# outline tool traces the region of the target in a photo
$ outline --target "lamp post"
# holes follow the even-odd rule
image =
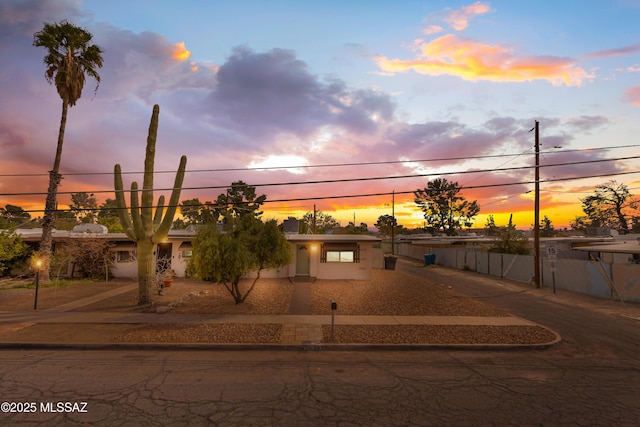
[[[42,260],[38,259],[35,262],[36,272],[35,291],[34,310],[38,309],[37,308],[38,295],[39,287],[39,273],[42,266]]]

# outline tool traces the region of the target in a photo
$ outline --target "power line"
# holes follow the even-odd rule
[[[496,172],[501,172],[528,169],[534,168],[534,166],[520,166],[515,167],[496,169],[486,169],[418,174],[388,176],[361,178],[350,178],[330,180],[303,181],[293,182],[286,182],[255,184],[249,185],[255,187],[267,187],[320,184],[330,184],[350,182],[357,182],[383,180],[400,179],[417,178],[433,176],[456,175]],[[614,161],[638,159],[640,156],[630,156],[624,157],[560,163],[543,165],[539,165],[540,168],[556,167],[607,162]],[[228,185],[222,186],[212,186],[182,187],[181,191],[190,190],[228,189]],[[31,192],[27,193],[0,193],[0,197],[17,196],[46,195],[48,192]],[[124,190],[101,190],[89,191],[93,194],[104,193],[129,192],[131,190],[122,189]],[[78,193],[78,191],[61,191],[56,194],[73,194]],[[160,188],[153,191],[172,191],[174,188]]]
[[[325,196],[317,196],[300,198],[264,200],[264,204],[269,203],[297,202],[306,201],[345,199],[384,196],[389,196],[393,194],[412,194],[417,190],[408,190],[404,191],[397,191],[373,193],[352,194]],[[640,173],[640,171],[627,171],[623,172],[560,178],[552,178],[538,181],[544,183],[568,181],[626,175]],[[461,190],[479,189],[533,184],[537,181],[523,181],[507,183],[478,185],[461,187]],[[115,211],[128,208],[111,207],[103,208],[74,208],[74,211],[103,211],[101,210]],[[226,207],[228,204],[218,205],[212,203],[205,206],[213,209]],[[23,212],[31,213],[34,212],[44,212],[44,208],[34,210],[24,210]],[[68,212],[73,211],[70,209],[58,209],[54,212]],[[163,208],[176,207],[181,208],[181,205],[164,205]],[[241,203],[236,203],[236,205],[253,203],[251,202],[243,202]],[[152,204],[151,208],[157,208],[158,206]],[[146,208],[150,206],[141,206],[141,208]]]
[[[186,170],[185,173],[222,172],[245,171],[254,171],[292,169],[305,169],[335,167],[346,167],[412,163],[423,163],[462,160],[474,160],[507,157],[517,157],[523,155],[526,151],[522,153],[500,154],[467,157],[448,157],[444,158],[388,161],[370,162],[362,162],[327,164],[287,166],[275,166],[255,167],[233,168],[200,169]],[[555,154],[577,152],[597,151],[627,148],[640,147],[640,144],[606,147],[577,149],[541,151],[541,153],[550,154]],[[70,172],[62,174],[64,176],[84,176],[113,175],[113,172]],[[26,177],[49,176],[49,173],[31,173],[27,174],[0,174],[0,177]],[[122,175],[139,174],[143,174],[143,171],[123,171]],[[175,170],[162,170],[153,172],[159,174],[175,173]]]

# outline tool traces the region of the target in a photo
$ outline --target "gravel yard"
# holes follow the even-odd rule
[[[317,280],[310,285],[310,315],[331,315],[330,302],[335,299],[338,307],[336,315],[449,316],[481,316],[500,317],[508,314],[479,301],[467,297],[455,291],[455,284],[440,284],[406,275],[399,271],[373,270],[372,281],[334,280]],[[282,324],[205,323],[175,324],[37,324],[20,329],[0,328],[0,341],[21,340],[25,342],[65,342],[246,343],[279,343],[282,332]],[[137,306],[137,289],[76,309],[77,312],[96,312],[201,314],[205,315],[236,314],[284,315],[288,313],[295,285],[286,279],[260,279],[252,292],[244,303],[236,305],[224,285],[178,278],[162,295],[153,295],[154,305],[146,307]],[[343,325],[337,324],[332,338],[330,325],[322,325],[323,342],[352,343],[409,344],[422,343],[445,344],[532,344],[551,342],[556,336],[543,327],[533,326],[403,325]],[[131,285],[131,280],[106,283],[75,282],[66,287],[41,289],[39,307],[49,308],[117,287]],[[0,311],[27,311],[33,309],[33,289],[0,289]],[[251,284],[251,280],[243,280],[240,287],[245,291]]]
[[[126,332],[116,335],[112,340],[116,342],[155,342],[168,343],[175,342],[198,343],[261,343],[279,343],[282,328],[281,324],[209,324],[205,323],[196,325],[188,324],[143,325],[132,328]]]
[[[410,344],[418,344],[422,343],[439,344],[534,344],[551,342],[556,338],[555,334],[544,328],[536,326],[478,326],[456,325],[337,325],[334,329],[334,336],[332,340],[330,325],[323,325],[324,342],[343,343]]]
[[[486,304],[469,298],[451,289],[446,285],[439,285],[429,281],[408,276],[398,271],[388,270],[374,270],[372,281],[355,281],[329,280],[317,281],[312,284],[312,314],[331,314],[330,303],[332,299],[336,301],[338,309],[335,314],[354,315],[415,315],[438,316],[506,316],[507,314]]]

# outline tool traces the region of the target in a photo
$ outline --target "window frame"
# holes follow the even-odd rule
[[[321,247],[321,263],[343,264],[360,263],[360,246],[356,243],[324,243]],[[337,254],[337,260],[336,258],[334,254]]]

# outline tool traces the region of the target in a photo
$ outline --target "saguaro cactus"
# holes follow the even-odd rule
[[[120,222],[127,236],[137,243],[137,257],[139,292],[138,305],[144,305],[151,302],[151,291],[154,280],[154,262],[153,249],[155,244],[162,241],[167,235],[171,226],[179,201],[180,194],[185,172],[187,158],[183,155],[177,172],[170,201],[164,214],[164,196],[159,197],[155,215],[153,211],[153,193],[154,163],[159,111],[159,106],[154,104],[147,140],[142,193],[140,203],[138,195],[138,182],[131,182],[130,209],[131,216],[128,215],[123,188],[121,169],[120,165],[116,164],[114,170],[114,184]]]

